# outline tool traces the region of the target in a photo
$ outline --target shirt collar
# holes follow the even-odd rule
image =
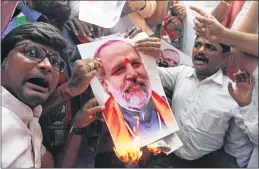
[[[8,91],[2,86],[1,87],[2,103],[2,107],[4,107],[14,113],[20,120],[24,122],[28,122],[34,117],[39,118],[39,115],[40,117],[42,111],[42,107],[40,105],[34,108],[34,110],[33,110],[28,106],[19,100]]]
[[[224,84],[224,77],[223,73],[221,69],[218,70],[218,71],[211,76],[207,78],[202,81],[203,82],[211,80],[214,81],[214,82],[219,84],[222,85]],[[195,77],[197,80],[197,77],[196,72],[194,68],[193,68],[187,73],[186,78]]]

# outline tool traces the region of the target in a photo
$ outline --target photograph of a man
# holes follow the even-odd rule
[[[140,56],[133,46],[127,42],[120,40],[110,40],[99,46],[94,55],[94,58],[99,58],[102,64],[102,68],[97,70],[97,77],[105,90],[109,97],[105,104],[104,117],[116,147],[120,147],[132,141],[136,136],[140,138],[140,142],[145,145],[145,140],[149,140],[153,138],[157,140],[157,137],[162,133],[170,133],[167,129],[176,123],[168,104],[165,99],[152,89],[148,75]]]
[[[167,67],[174,67],[179,66],[180,62],[180,57],[179,53],[175,50],[171,49],[164,49],[162,52],[162,53],[160,57],[157,61],[158,66],[161,67],[166,67],[164,66],[159,66],[162,65],[161,62],[166,62],[167,64],[166,68]]]

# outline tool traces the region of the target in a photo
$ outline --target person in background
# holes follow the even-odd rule
[[[174,67],[179,65],[180,63],[180,58],[179,54],[176,50],[170,49],[164,49],[162,52],[162,53],[160,57],[157,61],[158,66],[160,65],[158,64],[162,61],[165,61],[167,64],[166,68],[167,67]]]
[[[165,1],[135,1],[127,0],[124,6],[123,10],[121,14],[121,18],[119,21],[119,23],[112,28],[108,29],[100,29],[105,32],[106,32],[106,36],[107,35],[120,32],[121,33],[123,33],[127,28],[129,29],[135,25],[145,32],[149,35],[153,34],[152,30],[149,28],[151,27],[162,22],[164,17],[166,16],[167,8],[167,2]],[[78,17],[79,11],[79,9],[80,1],[72,1],[70,2],[73,13],[75,13]],[[129,21],[124,20],[125,16],[128,16],[133,23],[134,25],[129,25],[127,22]]]

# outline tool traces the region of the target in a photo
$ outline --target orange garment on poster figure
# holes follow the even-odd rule
[[[120,150],[120,152],[127,151],[127,145],[128,145],[132,143],[134,139],[132,135],[129,132],[125,121],[119,105],[115,100],[113,96],[110,96],[106,103],[105,104],[105,109],[103,113],[105,119],[110,132],[114,143],[117,150]],[[176,123],[176,122],[171,111],[169,104],[160,96],[156,92],[152,91],[152,95],[151,98],[156,109],[159,115],[164,122],[167,127],[168,128],[172,128],[170,127]]]

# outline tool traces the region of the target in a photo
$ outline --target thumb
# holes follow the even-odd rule
[[[228,90],[231,96],[233,97],[234,93],[234,88],[233,90],[232,82],[228,82]]]

